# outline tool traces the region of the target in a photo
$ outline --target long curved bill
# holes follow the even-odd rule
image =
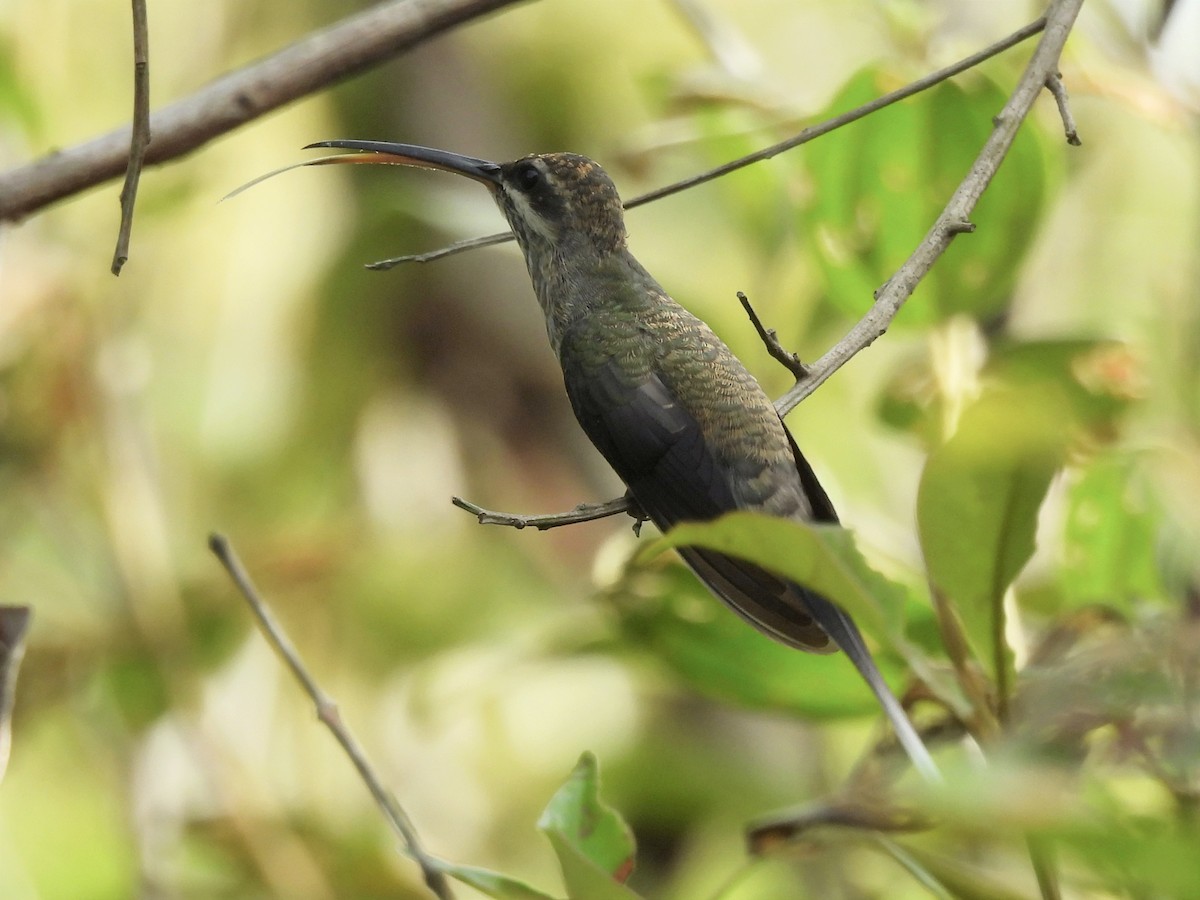
[[[462,175],[490,186],[499,185],[501,168],[497,163],[451,152],[417,145],[374,141],[346,140],[320,141],[309,145],[304,149],[325,148],[364,151],[357,155],[329,158],[351,163],[398,164],[447,171]]]
[[[447,171],[465,176],[482,183],[492,189],[499,186],[501,166],[489,161],[427,147],[399,143],[353,140],[333,140],[308,144],[304,149],[323,148],[353,150],[359,153],[327,156],[288,165],[257,177],[227,194],[223,199],[229,199],[266,180],[293,169],[307,166],[345,164],[376,164],[403,165]]]

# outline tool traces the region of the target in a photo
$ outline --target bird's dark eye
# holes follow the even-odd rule
[[[537,187],[542,181],[542,173],[533,162],[522,164],[515,173],[515,179],[518,186],[525,191],[530,191]]]

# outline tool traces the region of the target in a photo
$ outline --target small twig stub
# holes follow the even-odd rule
[[[779,339],[775,330],[765,328],[747,296],[744,292],[738,291],[737,296],[771,357],[775,359],[791,372],[798,382],[807,377],[808,369],[798,354],[785,349]]]
[[[121,216],[117,241],[111,266],[112,273],[118,277],[128,257],[136,198],[146,152],[151,140],[149,70],[149,43],[147,17],[145,0],[132,0],[134,60],[134,104],[128,162],[123,186],[120,195]]]
[[[1071,146],[1081,146],[1082,142],[1077,132],[1077,127],[1070,108],[1068,95],[1059,72],[1055,72],[1047,76],[1045,85],[1055,99],[1058,110],[1063,123],[1066,140]]]

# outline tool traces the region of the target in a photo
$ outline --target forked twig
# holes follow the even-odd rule
[[[970,215],[982,194],[998,170],[1014,140],[1020,125],[1028,115],[1051,74],[1056,72],[1061,53],[1083,0],[1054,0],[1043,19],[1044,33],[1016,87],[995,120],[993,130],[970,169],[927,234],[902,266],[878,291],[873,306],[849,332],[821,357],[810,365],[805,378],[801,379],[777,401],[776,408],[785,416],[851,358],[885,333],[900,309],[957,235],[972,230]]]

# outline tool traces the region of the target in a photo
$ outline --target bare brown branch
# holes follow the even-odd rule
[[[389,0],[315,33],[273,55],[216,80],[204,88],[153,113],[149,122],[155,141],[147,148],[145,163],[151,165],[173,160],[280,106],[327,87],[467,21],[523,0]],[[126,169],[131,141],[131,128],[127,126],[88,142],[51,154],[35,162],[0,174],[0,221],[15,221],[54,202],[120,175]]]
[[[452,245],[423,253],[402,255],[366,264],[365,268],[373,270],[386,270],[402,264],[411,262],[418,263],[432,262],[441,258],[470,250],[507,242],[513,239],[511,232],[505,232],[468,239],[456,242]]]

